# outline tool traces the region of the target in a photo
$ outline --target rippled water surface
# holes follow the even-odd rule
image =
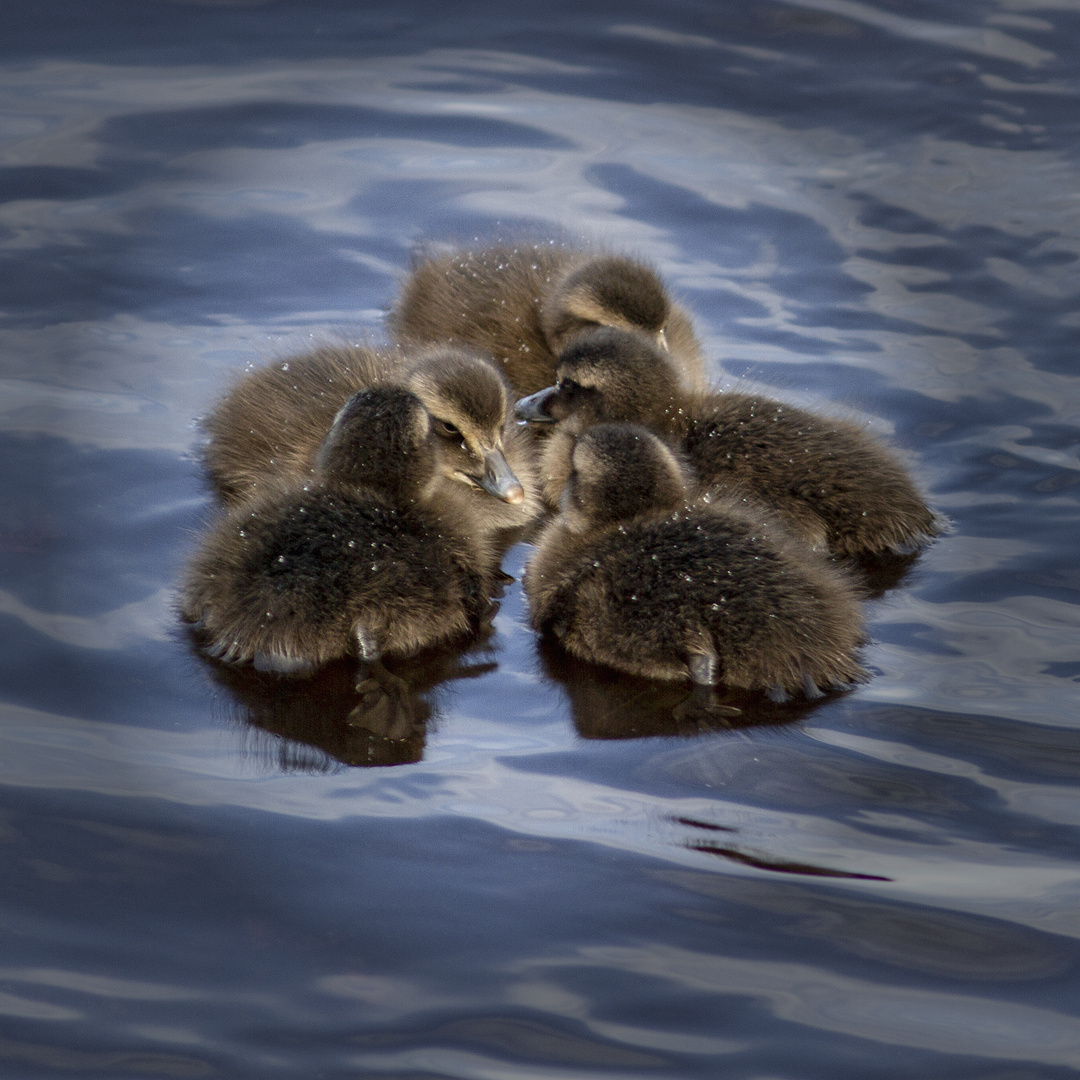
[[[1076,554],[1080,393],[1074,345],[1080,321],[1080,4],[1075,0],[813,0],[422,5],[311,0],[7,0],[0,14],[0,441],[5,461],[0,574],[2,624],[0,1073],[7,1077],[748,1078],[1059,1078],[1079,1072],[1080,576]],[[418,241],[483,239],[517,230],[608,243],[653,260],[694,315],[716,379],[863,420],[901,449],[952,529],[871,605],[870,684],[812,707],[746,705],[743,727],[680,730],[667,689],[599,673],[537,649],[518,584],[509,589],[492,636],[464,656],[428,655],[401,669],[432,711],[425,734],[396,745],[349,733],[350,665],[293,686],[209,667],[190,650],[171,613],[174,582],[212,506],[195,461],[196,419],[244,368],[330,339],[381,340],[383,314]],[[517,545],[504,565],[518,576],[529,549]]]

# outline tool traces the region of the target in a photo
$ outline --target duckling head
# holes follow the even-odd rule
[[[481,489],[509,504],[521,504],[525,499],[525,490],[505,459],[503,445],[508,406],[507,385],[495,367],[481,357],[457,350],[440,349],[423,355],[412,368],[406,383],[431,415],[439,471],[445,476],[471,487]]]
[[[558,284],[552,296],[545,305],[541,317],[544,332],[554,351],[560,351],[579,333],[601,326],[609,326],[641,334],[667,352],[665,329],[672,308],[660,278],[650,267],[624,256],[598,255],[575,267]]]
[[[674,510],[685,501],[688,481],[684,466],[670,449],[652,433],[635,424],[597,424],[576,439],[572,450],[569,477],[559,502],[564,522],[573,532],[588,532],[645,514]]]
[[[515,413],[519,419],[539,424],[548,424],[571,420],[578,431],[595,422],[630,422],[663,429],[670,425],[681,392],[678,373],[666,354],[639,334],[609,327],[594,330],[573,340],[558,359],[556,384],[516,402]]]
[[[415,497],[431,480],[437,469],[437,450],[431,417],[418,397],[402,387],[378,386],[355,393],[339,410],[316,456],[315,469],[321,479],[352,485],[367,486],[395,494]]]

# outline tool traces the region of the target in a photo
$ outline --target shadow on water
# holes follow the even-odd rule
[[[233,719],[273,739],[255,738],[248,742],[249,754],[285,771],[329,772],[339,764],[357,767],[402,765],[422,760],[428,730],[439,721],[441,689],[454,680],[475,679],[495,671],[498,666],[487,644],[494,632],[489,624],[472,639],[456,648],[431,648],[409,657],[383,660],[386,669],[406,685],[414,726],[403,738],[389,738],[370,729],[362,714],[366,701],[357,688],[358,661],[346,659],[327,664],[308,677],[289,677],[259,672],[249,665],[227,665],[200,652],[197,631],[183,630],[193,651],[216,686],[226,691]]]
[[[773,702],[765,695],[720,686],[706,705],[694,708],[689,683],[645,679],[574,658],[559,646],[548,634],[536,642],[542,673],[560,685],[569,700],[573,722],[579,735],[587,739],[632,739],[669,736],[685,737],[744,728],[792,724],[843,695],[833,693],[812,701]]]
[[[837,563],[847,571],[858,585],[867,599],[877,599],[902,585],[914,569],[920,557],[921,551],[872,554],[851,557]]]

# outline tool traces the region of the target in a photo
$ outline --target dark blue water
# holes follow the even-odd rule
[[[1074,348],[1080,323],[1080,5],[1074,0],[705,2],[384,4],[321,0],[7,0],[0,13],[0,437],[5,465],[0,547],[3,707],[0,723],[0,1075],[7,1077],[445,1078],[1054,1079],[1080,1073],[1080,571],[1077,557],[1080,391]],[[870,684],[812,707],[746,706],[743,726],[688,732],[673,721],[671,693],[539,653],[517,585],[510,587],[491,637],[465,655],[427,654],[401,669],[431,714],[424,734],[390,745],[349,730],[350,666],[292,686],[211,668],[192,653],[171,612],[176,578],[211,508],[195,460],[195,422],[239,370],[332,337],[380,341],[383,315],[417,241],[486,238],[517,228],[608,244],[653,259],[695,317],[718,380],[864,420],[899,447],[953,529],[871,605]],[[518,575],[529,550],[519,545],[505,565]]]

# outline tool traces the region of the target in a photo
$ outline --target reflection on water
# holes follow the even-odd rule
[[[397,765],[421,760],[427,727],[438,722],[440,710],[427,699],[433,690],[452,680],[478,678],[495,670],[497,664],[484,653],[474,657],[470,654],[483,646],[483,640],[470,643],[468,651],[433,648],[406,658],[385,660],[388,671],[406,684],[415,721],[412,731],[397,739],[376,733],[357,716],[364,700],[357,688],[357,661],[338,661],[324,667],[308,678],[285,678],[259,672],[250,667],[225,665],[194,649],[215,683],[225,689],[236,706],[239,721],[276,737],[265,756],[287,770],[323,771],[332,767],[330,759],[351,766]],[[326,756],[314,756],[305,748],[314,747]]]
[[[1075,987],[1080,937],[1077,516],[1080,395],[1073,359],[1080,287],[1076,117],[1080,8],[1071,0],[991,0],[986,5],[807,0],[494,12],[467,2],[449,18],[418,0],[388,6],[253,0],[63,1],[49,11],[11,0],[0,14],[0,440],[7,465],[0,539],[4,706],[0,760],[3,938],[0,1062],[18,1076],[611,1075],[1066,1077],[1080,1059]],[[652,260],[694,317],[717,381],[859,420],[900,449],[953,529],[918,558],[866,568],[874,679],[851,693],[787,706],[731,694],[706,724],[679,711],[686,689],[639,682],[572,662],[534,639],[518,584],[509,588],[488,640],[400,663],[424,724],[409,740],[383,741],[346,722],[357,700],[350,663],[293,682],[213,665],[194,656],[175,625],[173,588],[211,505],[192,457],[196,419],[243,368],[329,340],[373,341],[417,241],[471,242],[519,229],[605,243]],[[529,548],[517,545],[504,564],[518,578]]]
[[[764,694],[723,687],[711,694],[707,708],[687,708],[693,701],[688,685],[643,679],[576,659],[546,636],[537,640],[536,647],[545,677],[561,684],[570,704],[570,714],[578,734],[585,739],[621,739],[671,735],[690,736],[745,727],[791,723],[814,712],[829,700],[827,696],[809,701],[800,699],[777,704]]]

